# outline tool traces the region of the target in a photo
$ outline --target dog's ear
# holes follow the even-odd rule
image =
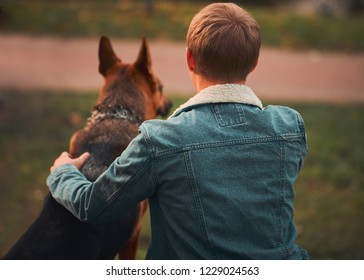
[[[100,38],[98,55],[99,57],[99,72],[104,76],[106,75],[107,71],[113,67],[117,62],[121,62],[121,61],[116,55],[112,47],[110,40],[105,35]]]
[[[145,37],[143,37],[141,46],[138,57],[135,63],[134,64],[136,68],[140,71],[145,74],[151,75],[152,72],[151,67],[151,58],[149,48],[147,41]]]

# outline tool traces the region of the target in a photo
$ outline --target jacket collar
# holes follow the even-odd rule
[[[239,103],[257,106],[262,109],[263,109],[262,101],[256,96],[251,88],[245,85],[237,84],[218,84],[216,85],[210,86],[202,90],[197,94],[191,98],[185,103],[180,106],[179,108],[174,111],[170,118],[176,116],[181,113],[184,109],[198,105],[213,103]]]

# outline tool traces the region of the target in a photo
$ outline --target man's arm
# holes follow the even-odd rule
[[[132,141],[128,147],[109,167],[95,182],[89,182],[77,168],[81,167],[88,156],[87,153],[76,159],[70,159],[68,155],[64,153],[57,159],[51,169],[52,171],[47,180],[47,184],[53,197],[61,204],[70,211],[78,218],[83,221],[102,222],[110,221],[119,217],[127,212],[137,203],[146,198],[154,192],[156,183],[154,180],[152,164],[153,160],[151,154],[141,133]]]

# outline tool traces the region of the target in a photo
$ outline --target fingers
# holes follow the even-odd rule
[[[84,153],[77,158],[73,159],[73,160],[72,164],[75,165],[76,168],[80,169],[88,158],[89,158],[90,154],[87,152]]]
[[[52,171],[57,167],[66,164],[73,164],[76,168],[80,169],[88,158],[89,158],[90,154],[91,153],[86,152],[79,156],[79,157],[72,159],[69,154],[68,152],[62,152],[60,156],[56,159],[50,169],[50,171]]]
[[[72,160],[67,152],[63,151],[60,155],[54,162],[50,169],[50,171],[54,171],[52,170],[59,166],[64,164],[71,163]]]
[[[65,151],[63,151],[60,156],[61,157],[69,157],[70,159],[69,153]]]

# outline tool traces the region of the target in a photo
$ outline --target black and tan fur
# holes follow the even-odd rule
[[[131,140],[138,134],[138,126],[142,121],[154,118],[158,115],[167,116],[172,103],[163,95],[160,81],[154,74],[151,67],[151,60],[147,41],[143,39],[137,60],[132,64],[123,63],[116,55],[108,38],[104,36],[100,38],[99,51],[99,72],[103,75],[105,82],[100,92],[92,114],[86,126],[74,134],[70,141],[69,153],[72,157],[76,157],[87,151],[92,154],[80,171],[91,181],[96,179],[128,145]],[[145,201],[137,205],[126,215],[115,222],[95,226],[87,223],[82,223],[58,203],[48,193],[42,211],[36,220],[4,257],[6,259],[113,259],[118,252],[121,259],[134,259],[136,253],[141,227],[141,219],[147,208],[147,202]]]

